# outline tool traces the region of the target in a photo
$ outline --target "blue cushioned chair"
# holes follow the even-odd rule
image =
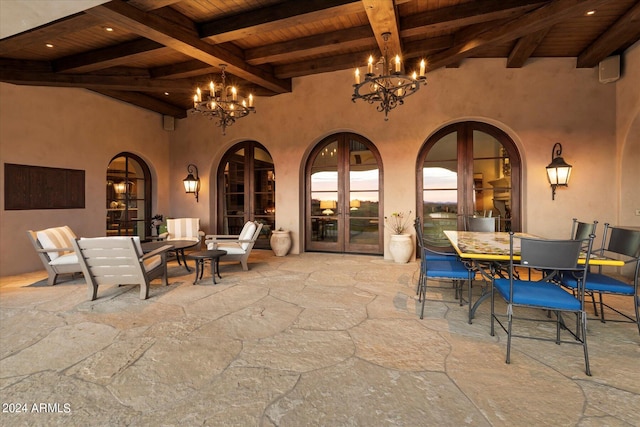
[[[604,306],[620,315],[625,319],[608,319],[617,322],[632,322],[636,323],[640,334],[640,299],[638,287],[640,263],[640,231],[615,227],[611,227],[606,222],[604,230],[603,243],[599,254],[603,256],[617,256],[625,259],[625,263],[634,266],[632,283],[628,283],[618,278],[602,273],[602,266],[598,273],[590,273],[585,288],[586,294],[592,296],[595,306],[595,295],[598,295],[600,310],[600,319],[604,324],[605,320]],[[634,298],[635,319],[628,315],[603,302],[603,294],[626,296]],[[573,290],[577,287],[576,281],[570,277],[565,277],[562,281],[563,285]],[[596,309],[595,314],[599,315]]]
[[[436,252],[427,248],[424,242],[422,229],[422,225],[419,218],[416,218],[414,225],[417,233],[417,240],[421,256],[420,273],[417,287],[418,301],[422,303],[420,319],[423,319],[428,279],[452,279],[455,292],[455,298],[460,300],[460,306],[463,303],[461,286],[464,280],[471,281],[471,273],[455,254],[448,254]],[[443,288],[438,286],[432,286],[432,288]]]
[[[564,343],[580,344],[583,346],[586,374],[591,375],[589,364],[586,331],[586,314],[584,308],[584,283],[587,278],[588,262],[593,242],[593,234],[586,240],[553,240],[521,238],[521,262],[514,261],[514,236],[513,231],[510,235],[510,255],[509,278],[494,278],[491,293],[491,336],[495,335],[494,325],[496,321],[507,334],[507,342],[506,363],[510,363],[510,352],[512,337],[528,338],[546,341],[553,341],[557,344]],[[549,337],[525,335],[517,335],[513,333],[513,318],[539,322],[556,322],[556,337]],[[544,317],[537,318],[517,317],[513,315],[516,307],[536,308],[555,313],[555,320]],[[542,280],[538,281],[517,279],[514,275],[515,268],[545,271]],[[577,282],[576,293],[567,292],[558,284],[553,281],[558,277],[572,276]],[[504,316],[495,314],[495,294],[501,296],[507,304],[506,322],[503,323]],[[562,316],[563,312],[575,313],[576,317],[576,328],[572,331],[565,323]],[[584,265],[577,265],[582,247],[586,248],[587,260]],[[561,329],[568,331],[575,340],[561,340]]]

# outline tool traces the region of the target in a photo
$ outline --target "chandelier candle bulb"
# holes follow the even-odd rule
[[[202,102],[202,96],[200,88],[198,86],[197,91],[197,96],[198,102]]]
[[[196,95],[198,94],[194,95],[194,108],[197,108],[198,100],[198,96]]]
[[[367,70],[368,74],[373,74],[373,58],[371,55],[368,60],[368,68]]]
[[[234,85],[231,89],[232,93],[232,99],[233,101],[237,101],[237,90]]]
[[[424,77],[425,73],[425,69],[426,65],[424,58],[420,63],[420,68],[419,75],[420,77]]]
[[[215,97],[215,89],[213,81],[211,81],[210,84],[210,95],[211,97]]]
[[[401,71],[401,63],[399,55],[396,55],[395,62],[395,72],[398,73]]]
[[[355,71],[355,84],[360,84],[360,75],[359,68],[356,68]]]
[[[249,108],[253,108],[254,104],[253,95],[251,94],[249,94]]]

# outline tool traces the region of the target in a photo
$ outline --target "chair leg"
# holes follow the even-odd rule
[[[603,297],[602,293],[598,293],[599,297],[600,313],[601,322],[604,323],[606,322],[605,317],[604,308]]]
[[[510,305],[508,308],[508,321],[507,340],[507,344],[506,363],[510,365],[510,351],[512,336],[512,313],[511,311],[512,309]]]
[[[582,311],[580,314],[581,320],[582,340],[584,352],[585,364],[585,371],[586,375],[591,376],[590,366],[589,362],[587,342],[586,317],[586,312]]]

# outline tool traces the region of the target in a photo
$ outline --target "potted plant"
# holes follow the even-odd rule
[[[391,232],[391,236],[389,246],[389,250],[393,258],[396,263],[407,263],[414,251],[412,235],[408,231],[408,227],[410,220],[411,210],[406,214],[403,212],[394,212],[389,216],[385,218],[385,225]]]
[[[270,244],[272,250],[276,256],[285,256],[290,249],[292,244],[290,235],[288,230],[284,230],[281,226],[278,230],[273,230],[270,239]]]

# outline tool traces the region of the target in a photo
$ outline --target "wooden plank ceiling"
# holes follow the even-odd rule
[[[591,68],[610,55],[622,53],[640,38],[640,0],[357,0],[114,0],[37,28],[0,40],[0,81],[16,84],[85,88],[166,115],[183,118],[191,107],[194,90],[220,73],[220,64],[226,64],[227,79],[241,87],[242,92],[270,96],[292,91],[291,78],[363,66],[368,55],[380,56],[385,44],[382,34],[388,32],[387,50],[391,54],[401,53],[407,71],[415,69],[420,58],[426,58],[428,71],[443,67],[458,67],[468,58],[505,57],[505,67],[526,67],[531,57],[575,57],[577,68]]]

